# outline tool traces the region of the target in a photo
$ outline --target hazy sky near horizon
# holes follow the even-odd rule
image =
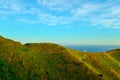
[[[10,38],[14,40],[19,41],[23,43],[30,42],[38,42],[36,43],[43,42],[49,42],[61,44],[66,45],[120,45],[120,0],[0,0],[0,35],[1,35],[5,37]]]

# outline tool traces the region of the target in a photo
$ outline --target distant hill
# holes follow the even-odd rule
[[[56,44],[48,43],[28,43],[24,45],[23,46],[20,42],[16,42],[12,40],[4,38],[5,37],[0,36],[0,80],[120,80],[120,49],[113,50],[102,53],[97,53],[99,52],[93,53],[81,52],[79,51],[64,47]]]

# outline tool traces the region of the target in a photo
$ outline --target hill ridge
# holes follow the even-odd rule
[[[119,49],[108,51],[104,53],[92,53],[82,52],[61,46],[57,44],[51,43],[27,43],[23,45],[19,42],[16,42],[12,40],[4,38],[5,37],[0,36],[0,80],[119,80],[120,78],[120,57],[120,53]]]

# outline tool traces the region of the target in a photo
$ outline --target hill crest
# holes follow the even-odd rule
[[[0,67],[1,65],[0,72],[0,80],[119,80],[120,78],[120,61],[119,56],[120,58],[120,53],[119,49],[114,50],[110,51],[103,53],[96,53],[90,54],[86,52],[82,52],[78,51],[68,48],[61,46],[57,44],[49,43],[28,43],[24,45],[21,44],[21,43],[13,41],[14,40],[7,39],[3,37],[0,37]],[[114,54],[109,54],[114,52]]]

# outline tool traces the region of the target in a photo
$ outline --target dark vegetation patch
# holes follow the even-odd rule
[[[85,59],[82,59],[82,61],[85,61]]]
[[[98,76],[103,77],[103,75],[102,74],[98,74]]]

